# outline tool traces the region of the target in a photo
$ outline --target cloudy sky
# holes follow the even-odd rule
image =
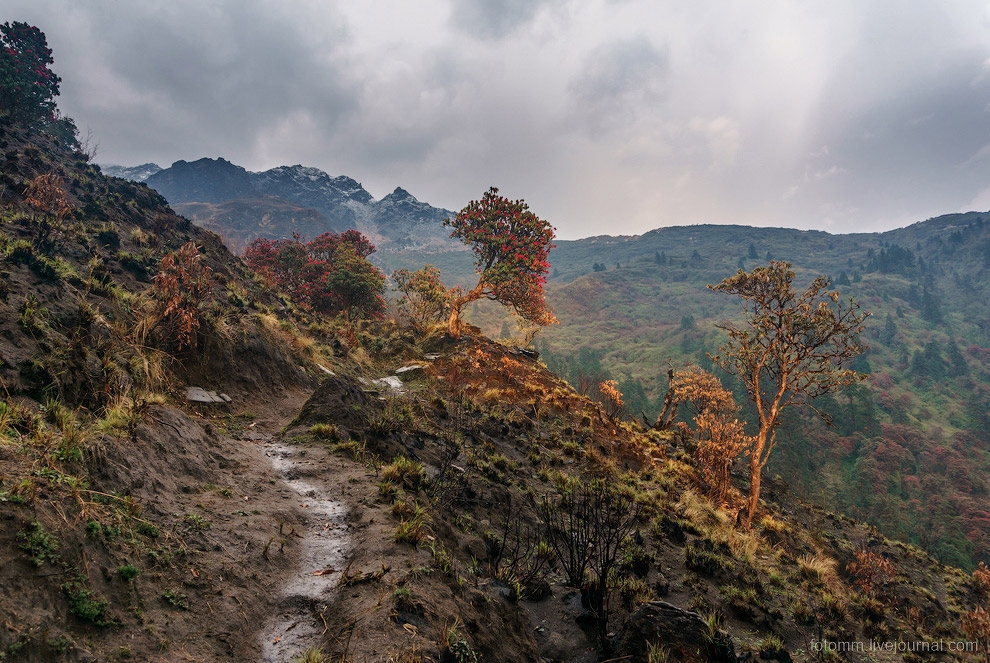
[[[253,171],[298,163],[357,178],[377,198],[401,185],[422,200],[456,210],[494,184],[512,198],[523,198],[566,239],[599,234],[637,234],[658,226],[697,223],[736,223],[822,229],[837,232],[888,229],[947,212],[990,209],[990,4],[957,0],[706,1],[548,0],[4,0],[2,20],[25,20],[45,30],[63,81],[60,106],[98,146],[97,162],[131,164],[222,156]]]

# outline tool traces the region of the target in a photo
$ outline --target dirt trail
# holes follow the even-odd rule
[[[268,663],[279,663],[290,660],[318,642],[326,630],[325,622],[320,618],[331,603],[351,546],[348,527],[345,521],[346,507],[342,502],[331,499],[326,490],[299,477],[304,473],[305,451],[270,439],[264,446],[266,454],[287,485],[299,495],[300,503],[310,515],[305,525],[295,564],[294,572],[281,588],[277,603],[279,610],[261,632],[262,660]]]
[[[283,663],[319,644],[326,627],[323,617],[331,603],[352,546],[350,531],[346,522],[347,508],[343,502],[332,498],[329,489],[318,478],[326,469],[318,465],[314,457],[307,457],[307,448],[282,442],[276,432],[298,412],[308,394],[290,393],[275,403],[268,418],[257,421],[251,438],[258,443],[274,469],[291,492],[298,508],[306,515],[301,531],[297,526],[291,536],[287,524],[285,534],[293,539],[292,569],[286,580],[273,593],[272,602],[275,607],[260,632],[261,660],[267,663]]]

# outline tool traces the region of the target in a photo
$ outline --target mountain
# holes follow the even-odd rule
[[[276,196],[257,196],[240,198],[220,203],[196,202],[174,204],[174,209],[200,227],[210,230],[221,236],[226,246],[235,253],[242,254],[249,243],[259,237],[272,240],[291,237],[294,232],[303,237],[315,237],[333,227],[327,218],[315,209],[296,205]]]
[[[109,176],[125,179],[136,182],[145,182],[150,177],[163,169],[155,163],[147,163],[141,165],[128,167],[114,164],[101,164],[100,168],[103,173]]]
[[[818,275],[830,276],[844,297],[853,296],[872,314],[863,337],[870,349],[853,366],[870,377],[862,386],[823,400],[817,406],[837,422],[830,428],[814,417],[790,414],[779,432],[781,440],[767,470],[786,479],[795,494],[877,526],[885,535],[918,544],[943,561],[967,568],[990,559],[990,373],[990,212],[943,215],[883,233],[833,234],[821,231],[717,225],[660,228],[638,236],[602,236],[558,242],[550,257],[552,268],[545,294],[560,323],[542,330],[535,343],[547,365],[575,385],[596,385],[609,378],[618,381],[629,417],[656,417],[667,391],[667,368],[696,364],[711,368],[710,358],[726,340],[714,325],[740,316],[740,302],[707,289],[740,269],[749,270],[772,259],[791,261],[802,286]],[[429,261],[440,268],[446,283],[471,287],[476,281],[470,253],[433,254],[411,250],[385,255],[389,267],[415,269]],[[490,336],[522,338],[511,316],[502,308],[482,302],[471,305],[464,316]],[[757,421],[743,388],[729,376],[720,375],[742,406],[741,419]]]
[[[375,243],[380,254],[401,250],[416,249],[430,251],[462,250],[461,245],[450,241],[441,224],[452,212],[423,203],[400,187],[378,201],[354,179],[344,176],[331,176],[319,169],[299,165],[278,167],[259,173],[251,172],[226,160],[204,158],[193,162],[179,161],[147,178],[147,184],[163,195],[179,212],[188,216],[197,224],[218,232],[233,250],[240,252],[253,237],[287,238],[297,231],[307,240],[323,232],[358,229]]]

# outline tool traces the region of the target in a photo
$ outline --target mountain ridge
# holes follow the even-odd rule
[[[400,186],[377,201],[357,180],[345,175],[332,176],[319,168],[300,165],[280,166],[259,172],[252,172],[221,157],[214,159],[205,157],[194,161],[177,160],[170,167],[148,174],[143,181],[164,196],[177,211],[188,215],[197,224],[220,233],[234,251],[241,253],[251,239],[252,227],[258,229],[254,236],[274,239],[287,238],[297,231],[307,240],[323,232],[356,229],[367,235],[382,253],[413,248],[432,251],[462,250],[462,246],[451,241],[442,226],[442,219],[453,216],[454,212],[420,201]],[[132,178],[143,175],[150,169],[114,167],[113,173]],[[234,236],[224,230],[231,226],[237,227]],[[295,208],[296,215],[286,214],[290,208]]]

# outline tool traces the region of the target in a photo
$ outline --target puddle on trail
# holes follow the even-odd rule
[[[350,541],[345,519],[346,509],[343,503],[330,499],[324,490],[299,477],[305,456],[300,456],[298,448],[268,441],[264,446],[265,453],[286,484],[299,495],[299,504],[305,504],[309,516],[305,524],[294,573],[280,589],[276,602],[278,613],[271,619],[262,632],[262,661],[269,663],[281,663],[289,661],[319,643],[326,627],[318,615],[331,603],[349,552]]]

